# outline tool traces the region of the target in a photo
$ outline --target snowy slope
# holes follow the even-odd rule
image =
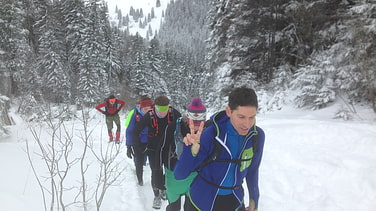
[[[275,113],[259,114],[257,124],[265,130],[266,140],[263,159],[260,171],[260,211],[341,211],[345,210],[372,211],[376,209],[376,158],[374,154],[376,150],[376,116],[370,109],[358,109],[358,117],[353,121],[332,120],[333,112],[337,108],[329,108],[317,111],[309,111],[290,109],[284,109]],[[0,139],[0,211],[43,211],[42,198],[24,151],[26,140],[32,143],[32,137],[29,133],[27,124],[18,119],[16,115],[12,114],[17,124],[8,128],[12,132],[10,136]],[[117,185],[110,188],[105,198],[101,210],[110,211],[128,210],[151,211],[153,197],[150,185],[150,168],[146,165],[144,177],[145,185],[141,187],[137,185],[133,162],[126,157],[126,148],[123,143],[120,147],[121,154],[118,160],[123,164],[125,171],[118,181]],[[108,145],[105,140],[105,118],[93,109],[91,113],[92,118],[89,123],[89,127],[94,130],[93,135],[95,148],[99,149],[102,142],[104,147]],[[77,121],[66,122],[68,128],[74,128],[76,135],[80,134],[81,128]],[[43,162],[34,155],[33,160],[39,167],[43,167]],[[94,178],[98,170],[93,170],[90,176]],[[80,147],[72,151],[79,156]],[[36,146],[31,144],[32,149],[37,152]],[[165,210],[166,202],[164,202],[161,210]],[[83,210],[71,206],[71,210]],[[123,125],[125,114],[121,113]],[[34,125],[41,129],[41,134],[45,128]],[[89,185],[95,185],[93,179]],[[79,178],[78,174],[75,179]]]
[[[154,33],[156,29],[158,31],[160,27],[161,21],[163,21],[162,13],[167,7],[169,0],[160,0],[161,6],[157,8],[156,5],[156,0],[136,0],[138,1],[130,0],[104,0],[108,3],[110,23],[117,23],[117,15],[115,12],[116,7],[121,10],[123,16],[125,17],[129,13],[131,6],[136,10],[142,8],[144,16],[146,16],[150,13],[152,8],[154,8],[155,18],[149,23]],[[128,29],[130,34],[134,35],[138,32],[141,36],[145,38],[148,28],[148,26],[143,29],[139,27],[138,22],[135,22],[131,16],[130,21],[129,28],[122,28],[124,29]]]

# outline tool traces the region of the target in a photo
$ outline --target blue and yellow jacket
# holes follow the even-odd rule
[[[137,122],[141,121],[140,120],[144,115],[140,109],[134,108],[129,114],[130,116],[128,124],[126,130],[126,145],[129,146],[133,146],[132,135],[134,129]],[[147,143],[148,139],[148,127],[144,128],[140,134],[140,139],[141,143]],[[128,115],[127,118],[128,120]]]
[[[176,179],[184,179],[212,154],[215,145],[214,142],[218,141],[223,147],[218,157],[220,159],[232,160],[253,158],[251,160],[243,161],[238,165],[235,166],[235,175],[228,175],[231,163],[229,162],[220,162],[214,161],[198,170],[199,176],[198,175],[190,187],[189,196],[190,200],[198,210],[207,211],[211,211],[213,207],[215,199],[221,189],[219,186],[224,186],[224,182],[227,177],[232,177],[234,184],[229,188],[234,188],[229,191],[239,200],[239,209],[244,202],[244,190],[242,186],[243,179],[246,178],[250,200],[255,201],[255,207],[257,210],[259,195],[258,178],[264,143],[265,135],[262,129],[254,125],[246,136],[241,146],[239,156],[234,158],[229,147],[230,145],[227,141],[227,127],[229,118],[224,111],[215,114],[211,118],[213,124],[203,131],[200,140],[200,149],[197,155],[192,155],[191,150],[191,146],[185,146],[182,154],[174,169],[174,174]],[[258,142],[255,154],[253,152],[252,136],[256,134]]]

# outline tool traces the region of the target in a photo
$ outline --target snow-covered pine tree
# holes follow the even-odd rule
[[[65,60],[67,65],[65,67],[68,72],[70,76],[71,85],[69,89],[71,96],[70,102],[73,103],[79,96],[77,89],[78,82],[80,78],[79,76],[80,62],[85,55],[84,48],[85,44],[84,40],[85,38],[84,34],[88,24],[87,20],[85,17],[86,11],[86,7],[82,0],[64,0],[61,4],[61,11],[63,22],[61,28],[64,29],[64,38],[63,40],[65,48],[63,47]]]
[[[313,109],[319,109],[325,107],[329,104],[335,101],[336,96],[334,82],[337,70],[337,69],[328,58],[330,58],[329,55],[325,55],[322,51],[320,54],[313,56],[313,63],[304,67],[298,69],[295,78],[292,83],[292,88],[296,89],[297,92],[295,100],[297,107],[309,107]]]
[[[92,105],[96,104],[99,99],[103,99],[103,96],[109,94],[110,90],[108,83],[108,74],[105,68],[107,51],[105,43],[105,32],[106,34],[104,21],[109,21],[100,19],[100,12],[103,8],[103,6],[99,0],[89,2],[85,15],[85,25],[83,37],[82,48],[81,50],[82,54],[78,61],[79,78],[77,87],[79,95],[79,99],[83,104]]]
[[[171,77],[165,78],[163,73],[167,71],[166,67],[167,62],[164,58],[161,51],[159,42],[155,37],[150,40],[146,54],[147,70],[145,77],[147,85],[144,89],[145,93],[149,94],[151,96],[155,97],[160,94],[167,93],[168,88],[167,85],[167,80],[171,80]]]
[[[44,100],[55,103],[64,103],[69,102],[70,96],[70,86],[71,88],[69,70],[67,67],[64,57],[64,32],[60,27],[62,24],[60,9],[60,5],[56,3],[48,6],[46,14],[43,18],[43,25],[39,26],[42,33],[39,40],[39,53],[37,69],[39,70],[41,77],[41,88]]]
[[[1,2],[0,15],[0,72],[6,71],[0,74],[5,76],[9,80],[7,84],[11,84],[8,88],[4,90],[8,94],[19,96],[29,92],[33,87],[28,86],[28,80],[36,73],[33,69],[34,54],[29,42],[29,36],[28,31],[25,26],[29,28],[30,24],[26,24],[26,18],[29,18],[30,12],[26,12],[27,7],[26,2],[7,0]],[[31,21],[33,20],[27,19]]]
[[[368,3],[364,5],[359,5],[352,8],[345,14],[343,24],[339,29],[337,38],[340,43],[332,47],[333,49],[333,59],[337,61],[340,67],[338,70],[336,84],[342,94],[351,101],[349,103],[362,101],[365,99],[371,103],[375,112],[376,112],[376,48],[375,42],[376,38],[375,17],[376,4],[372,3]]]
[[[131,62],[132,62],[129,67],[129,85],[130,87],[136,95],[140,95],[144,93],[148,89],[149,85],[146,80],[145,78],[145,74],[148,74],[150,71],[147,66],[146,61],[146,47],[144,41],[144,40],[137,32],[136,35],[132,35],[130,38],[130,50],[131,54],[129,55],[131,58]]]

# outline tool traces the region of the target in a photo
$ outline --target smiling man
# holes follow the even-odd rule
[[[255,211],[258,207],[259,192],[258,181],[259,169],[264,145],[265,135],[262,129],[256,126],[256,115],[258,107],[258,103],[256,94],[253,89],[242,87],[233,90],[229,96],[229,102],[225,111],[218,112],[211,117],[213,124],[202,132],[202,125],[196,134],[189,134],[183,139],[186,145],[180,158],[176,165],[174,172],[176,179],[184,179],[193,171],[198,171],[198,175],[191,185],[188,195],[190,199],[189,207],[186,211],[250,211]],[[245,209],[244,200],[244,191],[242,185],[244,179],[246,179],[249,196],[249,206]]]

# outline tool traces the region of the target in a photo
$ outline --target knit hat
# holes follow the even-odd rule
[[[188,118],[194,120],[206,120],[206,109],[202,102],[203,101],[199,98],[193,98],[191,103],[188,107]]]

